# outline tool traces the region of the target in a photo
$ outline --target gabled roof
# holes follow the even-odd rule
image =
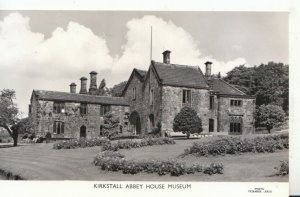
[[[245,93],[239,90],[233,86],[223,80],[219,78],[212,78],[212,85],[211,87],[213,91],[217,91],[219,94],[232,95],[246,95]]]
[[[134,68],[124,88],[122,92],[121,96],[123,96],[127,89],[133,77],[133,76],[137,76],[137,77],[143,84],[144,80],[145,75],[146,77],[147,71],[142,70]]]
[[[33,90],[33,96],[37,96],[35,97],[40,100],[55,101],[73,102],[80,103],[101,104],[117,105],[128,106],[128,104],[123,97],[118,97],[98,96],[94,95],[82,94],[63,92],[53,91],[37,90]]]
[[[206,80],[201,70],[198,66],[191,66],[175,64],[168,64],[152,61],[151,63],[153,66],[159,78],[160,82],[164,85],[176,86],[181,87],[200,88],[207,89],[209,88],[207,84]]]

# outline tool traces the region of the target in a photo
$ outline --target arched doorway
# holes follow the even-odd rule
[[[131,114],[129,119],[131,127],[131,131],[136,134],[141,134],[141,126],[140,117],[137,111],[133,111]]]
[[[80,127],[80,138],[86,138],[86,125],[85,127],[84,125]]]

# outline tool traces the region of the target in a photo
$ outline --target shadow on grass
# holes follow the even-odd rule
[[[23,145],[21,145],[13,146],[13,144],[0,144],[0,148],[12,148],[21,146],[25,146]]]

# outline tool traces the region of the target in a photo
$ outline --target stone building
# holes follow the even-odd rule
[[[129,105],[123,98],[117,97],[99,96],[97,86],[97,73],[93,71],[90,73],[91,79],[89,91],[87,91],[87,78],[83,77],[81,79],[81,87],[79,93],[76,93],[76,84],[74,83],[70,84],[70,93],[66,92],[51,91],[37,90],[33,90],[31,98],[31,103],[29,106],[29,116],[31,116],[34,122],[35,128],[37,134],[43,136],[49,131],[54,138],[74,138],[87,137],[89,138],[104,135],[104,131],[102,126],[104,123],[104,116],[107,112],[111,112],[120,122],[119,126],[120,132],[127,129],[128,125]]]
[[[195,110],[201,119],[204,133],[215,132],[222,132],[228,134],[247,134],[254,133],[254,121],[255,97],[247,95],[224,81],[219,77],[213,77],[211,74],[212,62],[205,62],[206,70],[204,75],[198,66],[193,66],[173,64],[170,63],[170,51],[166,50],[163,54],[163,63],[159,62],[151,61],[148,71],[134,69],[123,91],[122,95],[130,105],[130,114],[129,119],[132,131],[138,134],[152,131],[154,127],[161,126],[161,134],[172,134],[173,121],[175,116],[179,113],[182,107],[189,106]]]
[[[160,127],[162,136],[166,135],[172,135],[172,131],[174,117],[179,113],[182,107],[189,106],[195,110],[202,121],[203,133],[247,134],[254,133],[254,121],[255,97],[247,95],[224,81],[219,77],[211,76],[212,62],[205,62],[206,70],[204,75],[198,66],[171,64],[170,51],[166,50],[163,54],[163,63],[152,61],[147,72],[134,68],[122,93],[122,97],[107,97],[98,95],[100,90],[97,87],[97,72],[90,72],[90,84],[89,91],[87,91],[87,78],[82,77],[80,91],[76,94],[76,83],[70,84],[70,93],[64,92],[34,90],[31,97],[30,114],[33,118],[36,125],[37,133],[43,135],[49,131],[54,137],[63,138],[95,137],[102,134],[103,115],[109,111],[113,113],[120,121],[120,131],[125,132],[129,131],[139,135],[150,132],[156,127]]]

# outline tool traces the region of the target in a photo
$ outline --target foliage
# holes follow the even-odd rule
[[[101,96],[110,96],[110,92],[108,88],[106,87],[106,83],[105,79],[102,79],[99,86],[98,91],[98,95]]]
[[[125,139],[136,139],[140,137],[137,135],[132,134],[134,133],[119,133],[121,134],[117,134],[110,137],[110,140],[114,140]]]
[[[6,129],[10,136],[13,138],[14,142],[14,146],[17,146],[18,135],[18,131],[17,130],[13,131],[11,127],[18,123],[19,120],[18,115],[19,111],[15,103],[15,91],[13,90],[7,89],[3,89],[0,93],[0,127]]]
[[[113,115],[111,112],[109,112],[104,115],[104,124],[102,125],[104,132],[104,134],[108,137],[109,137],[113,136],[117,134],[119,130],[119,119],[114,116]]]
[[[185,150],[184,155],[192,154],[196,156],[207,156],[211,155],[212,156],[230,154],[237,154],[250,152],[257,153],[262,153],[267,152],[271,153],[285,148],[288,149],[289,147],[289,143],[288,134],[282,134],[280,135],[275,135],[260,137],[251,138],[247,138],[243,139],[239,137],[220,137],[214,141],[202,142],[195,142],[192,146]]]
[[[202,124],[201,120],[198,116],[196,112],[196,111],[189,107],[183,107],[179,113],[175,116],[173,123],[173,128],[174,132],[181,132],[185,134],[187,134],[187,138],[189,138],[190,134],[203,132],[202,131]]]
[[[285,121],[285,114],[281,106],[268,104],[270,105],[262,105],[257,108],[256,113],[256,119],[257,123],[255,123],[259,126],[263,126],[266,127],[270,134],[270,130],[275,127],[281,126]]]
[[[121,97],[123,91],[127,83],[127,81],[122,81],[124,82],[120,82],[120,83],[113,86],[110,91],[111,91],[111,93],[113,97]]]
[[[175,142],[173,139],[167,138],[146,138],[138,141],[136,140],[126,140],[120,141],[120,140],[116,143],[109,143],[105,144],[102,148],[103,151],[109,150],[110,151],[116,151],[120,149],[126,149],[137,148],[145,146],[161,145],[168,144],[175,144]]]
[[[102,146],[111,142],[106,138],[93,138],[89,139],[83,138],[78,139],[80,140],[76,139],[66,140],[58,142],[54,144],[53,145],[53,149],[70,149],[81,148],[97,146]]]
[[[18,132],[18,134],[31,133],[33,133],[34,127],[33,121],[31,117],[27,117],[22,119],[16,124],[11,127],[12,130]]]
[[[264,104],[266,105],[271,104],[280,105],[286,113],[288,112],[289,88],[289,66],[282,63],[268,62],[268,64],[262,64],[258,66],[250,67],[246,67],[243,65],[236,67],[228,73],[224,80],[234,85],[239,89],[249,95],[256,95],[256,104],[259,106]]]
[[[198,165],[186,166],[186,164],[175,160],[161,161],[133,161],[125,160],[123,155],[119,153],[115,152],[108,151],[104,151],[99,154],[95,157],[93,162],[95,166],[99,166],[101,170],[112,171],[121,171],[125,174],[136,174],[140,172],[152,173],[156,173],[161,176],[161,175],[165,175],[169,174],[172,176],[178,176],[186,174],[193,174],[197,172],[201,172],[205,174],[223,174],[223,164],[216,164],[212,163],[209,167]]]
[[[273,168],[276,170],[277,170],[277,171],[276,175],[280,176],[284,176],[289,174],[289,162],[287,161],[280,161],[280,166],[278,167]]]

